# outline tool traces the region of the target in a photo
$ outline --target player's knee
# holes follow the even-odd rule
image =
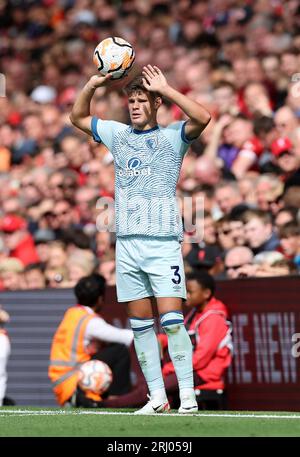
[[[130,323],[134,334],[134,338],[138,338],[143,336],[146,333],[153,331],[154,322],[153,318],[144,319],[136,318],[132,317],[131,319],[130,317]]]
[[[177,334],[181,329],[184,324],[184,322],[183,315],[181,311],[171,311],[160,315],[160,320],[162,327],[166,333],[168,335]]]

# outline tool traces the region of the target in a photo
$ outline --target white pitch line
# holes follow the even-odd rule
[[[3,414],[25,414],[23,415],[30,414],[52,414],[56,415],[63,414],[73,414],[73,411],[63,410],[35,410],[37,411],[31,410],[33,411],[27,410],[1,410],[1,407],[0,409],[0,413]],[[78,413],[76,412],[74,411],[74,413]]]
[[[56,410],[40,410],[36,411],[16,410],[0,410],[0,417],[7,417],[8,415],[23,416],[32,416],[47,415],[51,416],[60,415],[67,415],[71,416],[82,415],[109,415],[130,416],[134,416],[134,413],[130,412],[120,412],[98,411],[88,411]],[[177,413],[171,413],[167,414],[155,414],[155,416],[165,417],[163,418],[172,417],[204,417],[208,418],[212,417],[217,418],[244,418],[277,419],[300,419],[300,414],[285,415],[265,414],[236,414],[222,413],[218,414],[210,413],[181,414]]]

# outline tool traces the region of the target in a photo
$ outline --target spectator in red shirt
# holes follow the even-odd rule
[[[285,181],[293,175],[299,169],[300,165],[300,159],[295,152],[291,140],[287,137],[278,138],[278,139],[272,143],[271,149],[274,159],[275,164],[278,166],[281,173],[281,177],[282,181]]]
[[[9,250],[9,256],[19,259],[25,267],[29,264],[39,262],[38,254],[35,247],[33,238],[27,229],[27,222],[22,218],[16,215],[6,215],[0,222],[0,229],[4,234],[5,245]]]

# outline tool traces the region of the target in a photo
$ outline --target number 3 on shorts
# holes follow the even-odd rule
[[[181,277],[179,273],[179,267],[178,265],[176,266],[170,266],[171,270],[174,270],[174,277],[176,277],[176,279],[174,278],[172,278],[172,282],[175,284],[180,284],[181,280]]]

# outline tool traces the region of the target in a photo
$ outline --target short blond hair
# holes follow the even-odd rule
[[[22,273],[24,270],[24,266],[20,260],[16,258],[9,258],[2,260],[0,263],[0,274],[6,272],[18,273]]]

